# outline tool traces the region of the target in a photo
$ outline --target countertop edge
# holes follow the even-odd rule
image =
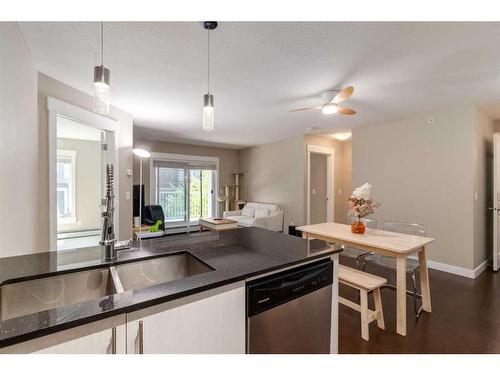
[[[281,269],[324,258],[340,253],[343,249],[331,249],[333,250],[322,251],[305,259],[289,262],[276,266],[239,276],[197,287],[180,292],[133,304],[132,305],[98,313],[71,321],[57,324],[31,332],[24,333],[0,340],[0,349],[42,337],[62,331],[108,318],[118,315],[128,313],[164,303],[230,284],[245,280],[249,278],[277,271]],[[81,269],[72,269],[71,272],[76,272],[89,268],[85,267]]]

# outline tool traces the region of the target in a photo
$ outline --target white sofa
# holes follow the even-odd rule
[[[222,216],[227,219],[237,221],[239,226],[248,227],[254,226],[276,231],[283,231],[283,212],[278,205],[265,203],[248,202],[242,210],[236,211],[225,211]]]

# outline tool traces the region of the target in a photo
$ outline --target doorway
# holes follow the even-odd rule
[[[332,192],[333,186],[333,167],[334,149],[311,145],[307,145],[307,224],[314,224],[333,221],[334,214],[333,211],[333,196]]]
[[[103,166],[106,160],[106,156],[103,145],[106,141],[106,132],[80,123],[71,119],[57,115],[57,138],[56,165],[57,183],[56,196],[57,218],[57,251],[62,250],[93,246],[97,246],[99,242],[101,229],[101,200],[103,196]]]
[[[50,97],[47,99],[48,121],[49,161],[49,250],[56,251],[98,246],[101,232],[101,213],[105,206],[103,199],[105,195],[104,177],[105,165],[109,162],[114,164],[115,170],[119,172],[117,139],[118,135],[118,125],[116,121]],[[115,198],[115,233],[118,238],[119,201]],[[114,196],[119,198],[119,178],[114,178]]]

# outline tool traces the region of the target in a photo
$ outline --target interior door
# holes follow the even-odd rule
[[[489,207],[493,215],[493,270],[496,271],[499,269],[500,264],[500,240],[499,236],[500,228],[500,220],[499,216],[500,212],[500,133],[494,133],[494,150],[493,173],[493,207]]]

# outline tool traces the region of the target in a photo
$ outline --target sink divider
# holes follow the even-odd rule
[[[124,291],[121,281],[115,266],[110,266],[112,267],[109,267],[110,272],[116,291],[116,293],[123,293]]]

